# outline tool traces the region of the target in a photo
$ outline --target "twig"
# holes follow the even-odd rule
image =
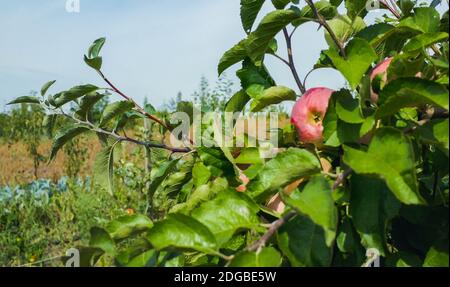
[[[350,176],[353,171],[351,168],[349,168],[339,175],[338,176],[336,180],[333,185],[333,190],[336,190],[344,181],[348,176]]]
[[[148,113],[130,97],[127,96],[122,92],[111,82],[109,80],[101,71],[98,71],[99,75],[103,78],[102,79],[113,89],[111,90],[115,92],[125,99],[133,103],[138,111],[145,116],[150,119],[156,122],[168,130],[170,130],[166,123],[163,122],[163,121],[156,117]]]
[[[449,115],[448,111],[438,110],[434,109],[436,108],[429,107],[424,111],[424,115],[422,119],[414,123],[416,124],[403,130],[403,134],[407,134],[411,133],[415,131],[419,128],[425,125],[434,119],[448,119]]]
[[[278,59],[288,66],[290,67],[290,65],[288,61],[276,54],[268,54],[271,55]]]
[[[301,93],[303,94],[307,91],[306,90],[301,81],[295,66],[294,61],[292,49],[292,33],[290,36],[286,28],[284,28],[283,31],[284,36],[285,36],[287,48],[288,58],[289,59],[288,63],[287,63],[299,88]]]
[[[251,245],[245,250],[249,251],[257,251],[264,247],[271,238],[279,229],[282,226],[295,216],[298,213],[295,211],[291,211],[285,215],[281,218],[273,222],[266,233],[259,239]]]
[[[306,86],[307,79],[309,78],[309,76],[316,70],[321,68],[312,68],[306,75],[304,78],[303,83],[303,85],[306,89],[307,84]]]
[[[54,257],[53,257],[37,261],[17,266],[18,267],[27,267],[36,265],[47,262],[54,261],[58,259],[60,259],[64,257],[65,256],[56,256]]]
[[[319,13],[312,0],[305,0],[312,10],[319,23],[327,30],[331,37],[338,47],[341,55],[342,57],[346,58],[346,54],[345,49],[343,45],[327,22],[321,14]]]
[[[403,130],[404,135],[405,134],[409,134],[417,130],[418,128],[423,126],[427,124],[431,120],[430,118],[426,118],[426,119],[421,120],[415,123],[415,125],[409,127]]]
[[[397,19],[400,19],[401,17],[400,13],[393,7],[392,7],[384,0],[380,0],[380,3],[384,5]]]
[[[194,151],[189,148],[177,148],[168,146],[164,144],[155,143],[142,141],[128,137],[129,136],[122,136],[116,133],[105,130],[97,126],[90,122],[80,120],[73,116],[69,115],[65,113],[60,108],[60,113],[64,116],[72,120],[81,125],[88,126],[92,131],[109,136],[114,138],[118,141],[125,142],[129,142],[149,148],[159,148],[171,151],[175,153],[188,153]]]

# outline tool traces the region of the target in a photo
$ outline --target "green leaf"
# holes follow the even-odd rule
[[[361,237],[361,244],[367,249],[374,248],[378,249],[383,257],[386,253],[387,235],[387,228],[389,221],[395,217],[399,212],[401,205],[399,201],[393,196],[384,182],[380,180],[362,176],[354,175],[351,179],[351,188],[350,215],[353,221],[355,227]]]
[[[364,122],[365,120],[362,114],[361,108],[360,107],[360,103],[358,99],[353,97],[349,90],[342,90],[334,94],[336,101],[335,105],[336,111],[337,116],[343,121],[347,123],[355,124],[359,124]]]
[[[282,259],[279,253],[275,248],[271,247],[267,247],[262,249],[258,252],[247,252],[247,251],[237,254],[235,258],[230,262],[229,267],[278,267],[282,264]]]
[[[424,262],[423,267],[449,267],[449,255],[448,240],[445,242],[439,242],[431,247],[427,254]]]
[[[430,33],[439,32],[440,28],[440,16],[436,9],[432,8],[424,7],[414,8],[414,15],[402,20],[398,26],[399,27],[406,27],[418,31],[425,33]]]
[[[242,61],[247,57],[247,54],[245,46],[245,41],[247,40],[242,40],[223,55],[219,62],[218,68],[218,72],[219,76],[226,70],[233,65]]]
[[[338,236],[337,234],[336,243],[338,248],[341,252],[349,254],[354,254],[362,257],[362,253],[363,249],[359,242],[359,237],[351,221],[347,216],[339,226]],[[360,265],[362,264],[357,264]]]
[[[266,107],[274,104],[278,104],[285,101],[296,101],[296,93],[292,89],[282,86],[276,86],[267,89],[260,95],[254,99],[251,105],[251,112],[258,112]]]
[[[433,33],[426,33],[418,35],[413,38],[407,43],[403,49],[404,53],[416,53],[421,51],[437,43],[442,42],[448,40],[449,35],[447,34],[449,33],[441,32],[437,32]]]
[[[265,1],[266,0],[241,0],[241,6],[240,10],[241,20],[243,27],[246,33],[250,32],[259,13]]]
[[[327,22],[333,31],[338,40],[343,44],[347,43],[349,39],[350,39],[366,27],[365,23],[361,17],[356,17],[353,21],[347,16],[340,15],[328,21]],[[331,49],[338,49],[336,44],[330,35],[326,30],[325,32],[325,38],[327,42]]]
[[[412,30],[406,27],[400,28],[396,28],[395,26],[385,23],[376,23],[378,24],[371,25],[365,28],[355,35],[355,37],[362,38],[368,41],[377,52],[380,58],[384,58],[391,57],[394,50],[395,51],[400,52],[400,51],[409,38],[417,34],[417,31]]]
[[[73,101],[81,97],[96,91],[99,88],[93,85],[87,84],[88,85],[84,85],[76,86],[67,91],[62,92],[55,95],[54,96],[54,106],[58,108],[71,101]]]
[[[448,32],[449,30],[449,10],[447,10],[443,15],[441,20],[440,27],[440,31],[443,32]]]
[[[225,108],[225,112],[240,112],[245,108],[246,104],[250,101],[250,97],[248,95],[245,91],[241,90],[232,96],[228,102],[226,104]]]
[[[238,164],[263,164],[264,162],[263,157],[262,159],[261,154],[259,148],[245,148],[240,152],[239,156],[235,159],[235,163]]]
[[[84,59],[85,63],[94,69],[98,71],[100,71],[100,70],[102,66],[102,57],[99,56],[101,50],[105,42],[105,38],[100,38],[96,40],[95,40],[88,50],[88,55],[86,56],[85,54]]]
[[[231,162],[220,148],[199,147],[197,150],[201,160],[206,166],[215,168],[215,169],[225,173],[226,174],[234,173],[234,167],[232,162]]]
[[[88,50],[88,54],[89,58],[93,58],[98,57],[101,50],[104,44],[106,39],[104,38],[98,38],[100,39],[95,40]]]
[[[410,77],[415,77],[422,69],[424,65],[424,57],[419,57],[416,59],[412,59],[406,54],[400,54],[395,57],[391,63],[388,68],[387,74],[387,78],[388,82],[392,81],[399,78]],[[385,83],[382,83],[384,87]],[[381,76],[380,74],[376,77]]]
[[[194,218],[180,214],[171,214],[165,219],[155,223],[153,228],[148,232],[147,237],[156,250],[171,248],[194,250],[210,254],[215,254],[217,246],[214,236],[208,228]]]
[[[292,10],[276,10],[266,15],[261,22],[255,31],[249,34],[248,38],[245,44],[248,55],[257,66],[260,66],[263,57],[271,42],[276,35],[285,27],[299,16],[296,11]]]
[[[201,162],[197,162],[194,166],[192,172],[194,185],[197,187],[202,186],[200,185],[206,184],[209,180],[211,176],[211,173],[209,169]]]
[[[24,96],[17,98],[6,105],[21,104],[39,104],[40,102],[38,98],[33,96]]]
[[[97,155],[95,159],[94,166],[94,170],[95,180],[99,185],[103,187],[111,194],[113,194],[114,186],[113,178],[114,172],[113,173],[114,165],[114,150],[116,146],[121,142],[117,141],[112,145],[105,148],[99,153]]]
[[[107,231],[102,228],[97,227],[93,227],[90,231],[90,235],[91,235],[89,243],[90,247],[98,248],[104,251],[105,253],[113,255],[116,253],[116,247],[114,241],[108,233]]]
[[[186,202],[177,205],[173,207],[170,211],[170,213],[175,213],[180,212],[178,213],[188,214],[202,203],[210,200],[214,198],[218,193],[225,192],[228,188],[228,181],[225,179],[220,177],[211,182],[208,184],[203,185],[197,188],[193,191],[189,197]]]
[[[335,91],[330,98],[328,108],[325,116],[323,121],[323,125],[324,129],[323,136],[327,146],[328,145],[329,145],[333,138],[337,138],[337,132],[338,117],[336,111],[336,100],[337,96]],[[337,143],[338,147],[341,144]],[[341,91],[338,92],[341,93]]]
[[[84,60],[86,64],[95,70],[100,71],[102,66],[102,57],[89,58],[86,56],[84,56]]]
[[[347,10],[347,14],[351,19],[355,19],[358,15],[359,16],[363,18],[367,15],[368,11],[367,12],[366,6],[367,0],[345,0],[345,5]]]
[[[332,5],[329,1],[325,0],[321,0],[314,3],[315,6],[320,15],[321,15],[327,20],[331,19],[336,16],[337,12],[337,11],[336,7]],[[303,24],[314,20],[315,16],[310,6],[306,4],[301,10],[300,14],[300,18],[293,21],[292,24],[293,25],[297,27]]]
[[[404,15],[409,16],[411,12],[416,4],[416,0],[403,0],[398,2],[398,6]]]
[[[110,222],[107,224],[106,229],[110,236],[115,240],[120,240],[125,239],[136,234],[149,230],[153,227],[153,223],[147,216],[141,215],[133,215],[129,216],[124,216]]]
[[[175,169],[179,161],[179,159],[175,159],[177,160],[167,161],[163,162],[161,165],[156,168],[152,169],[151,176],[151,181],[149,189],[149,194],[153,196],[153,195],[158,188],[162,183]]]
[[[57,115],[55,114],[49,114],[51,115],[46,115],[43,120],[42,125],[45,129],[48,136],[51,138],[53,137],[53,132],[55,124],[57,119]]]
[[[276,9],[284,9],[288,4],[292,3],[299,4],[299,0],[272,0],[272,3]]]
[[[280,153],[273,159],[266,163],[257,176],[247,187],[248,193],[249,196],[258,200],[259,201],[264,201],[267,197],[276,193],[280,189],[301,178],[308,177],[320,172],[321,167],[317,158],[311,153],[303,149],[289,148],[287,151]]]
[[[154,193],[152,202],[153,206],[153,210],[157,212],[166,213],[172,206],[176,204],[176,198],[185,184],[186,184],[191,180],[192,176],[192,171],[193,163],[188,161],[189,162],[182,162],[177,169],[177,171],[167,176],[161,184],[157,188]],[[154,182],[151,183],[154,184]]]
[[[370,25],[363,29],[355,35],[355,37],[364,39],[370,43],[371,43],[376,40],[379,39],[388,32],[393,30],[394,28],[395,30],[395,26],[385,23],[375,23],[377,24]]]
[[[289,260],[292,266],[297,267],[325,267],[330,266],[333,254],[333,247],[326,244],[325,232],[323,228],[313,222],[309,217],[299,215],[282,226],[277,233],[277,240],[279,247],[282,252]]]
[[[134,103],[126,100],[127,101],[121,101],[113,103],[107,106],[103,112],[102,117],[100,121],[100,126],[103,127],[110,121],[115,118],[121,116],[127,112],[131,111],[134,107]]]
[[[423,141],[430,144],[435,144],[443,150],[448,157],[449,153],[449,119],[436,119],[431,121],[425,125],[418,128],[418,133]]]
[[[81,126],[70,126],[59,131],[54,141],[53,142],[51,150],[51,154],[49,160],[50,161],[54,160],[56,157],[58,152],[66,143],[74,138],[79,135],[87,131],[89,131],[89,128]]]
[[[437,83],[423,79],[415,78],[402,78],[393,81],[386,85],[380,94],[379,99],[379,108],[377,111],[376,116],[380,118],[392,115],[396,113],[401,109],[407,107],[415,107],[428,104],[440,107],[449,110],[448,90],[443,86]]]
[[[400,251],[400,252],[394,254],[390,256],[386,259],[386,267],[421,267],[422,265],[422,261],[423,261],[418,255],[411,253],[404,252]]]
[[[198,208],[193,211],[191,215],[200,222],[204,224],[215,236],[218,246],[222,246],[224,243],[228,242],[237,230],[246,229],[256,229],[259,225],[259,219],[257,215],[260,207],[244,194],[232,190],[228,190],[218,194],[216,198],[210,201],[204,203]]]
[[[154,267],[155,265],[154,263],[158,254],[155,250],[148,250],[132,258],[127,262],[126,267]]]
[[[43,85],[43,87],[41,89],[41,96],[45,96],[45,95],[50,87],[54,85],[53,84],[57,81],[55,80],[51,81],[50,81]]]
[[[331,59],[331,60],[336,68],[341,72],[348,81],[351,87],[354,89],[357,87],[364,75],[371,65],[377,58],[377,55],[369,43],[365,40],[359,38],[355,38],[346,46],[346,53],[347,59],[342,58],[338,51],[334,49],[330,49],[324,53]]]
[[[76,115],[81,119],[85,120],[89,111],[93,108],[96,103],[100,101],[103,97],[107,96],[109,94],[102,94],[95,92],[86,95],[80,100],[79,107],[76,112]]]
[[[248,91],[249,88],[255,85],[260,85],[263,89],[271,87],[276,85],[275,82],[270,75],[264,65],[260,67],[256,67],[248,58],[242,63],[242,69],[238,70],[236,74],[241,81],[241,86],[249,96],[253,96]]]
[[[291,197],[283,196],[283,200],[287,204],[295,209],[302,214],[307,216],[316,224],[323,228],[325,232],[326,243],[329,247],[335,238],[336,234],[338,218],[337,207],[336,209],[332,193],[333,193],[330,182],[324,176],[314,176],[306,185],[301,192],[298,191],[293,193]]]
[[[367,152],[361,151],[344,145],[344,162],[352,168],[357,174],[372,175],[384,180],[389,188],[400,201],[407,205],[418,204],[423,204],[424,202],[418,191],[414,151],[410,139],[400,131],[389,127],[385,127],[377,130]]]
[[[357,143],[361,137],[360,134],[361,134],[361,130],[362,124],[350,124],[339,119],[337,123],[337,137],[339,141],[339,143],[344,144]]]

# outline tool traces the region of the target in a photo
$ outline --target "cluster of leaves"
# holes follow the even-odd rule
[[[241,18],[247,37],[224,54],[219,64],[219,74],[235,64],[242,63],[242,68],[236,72],[242,87],[226,104],[225,111],[240,112],[249,105],[254,113],[275,104],[298,99],[294,89],[277,85],[264,64],[265,55],[273,55],[288,65],[301,93],[305,91],[305,81],[301,81],[292,59],[292,40],[297,27],[308,22],[318,22],[324,29],[329,48],[323,52],[314,69],[326,67],[338,70],[347,80],[348,86],[332,95],[324,125],[324,145],[313,148],[291,140],[290,147],[280,148],[274,159],[266,160],[259,155],[263,147],[227,148],[190,147],[176,149],[159,142],[133,139],[119,133],[131,117],[143,117],[159,123],[162,134],[173,129],[164,116],[152,109],[142,108],[113,85],[101,72],[102,60],[99,54],[105,39],[95,41],[85,58],[86,63],[98,72],[111,88],[105,89],[121,95],[125,100],[107,105],[99,121],[92,121],[88,111],[97,100],[105,96],[104,89],[90,85],[79,86],[46,98],[23,98],[15,102],[37,102],[58,115],[72,117],[74,124],[56,136],[52,156],[71,138],[89,131],[99,134],[105,143],[105,150],[100,154],[97,169],[103,171],[105,180],[112,174],[114,149],[124,141],[141,144],[157,155],[150,173],[147,214],[121,217],[102,228],[96,227],[91,230],[90,246],[82,249],[82,265],[93,265],[103,256],[111,256],[118,266],[361,266],[366,260],[366,250],[377,249],[385,266],[448,266],[448,107],[448,12],[441,18],[434,6],[418,7],[411,1],[404,1],[397,7],[383,2],[382,8],[388,13],[383,21],[370,25],[364,22],[366,1],[308,1],[272,0],[275,10],[267,14],[254,29],[255,22],[265,0],[241,0]],[[384,84],[380,78],[370,81],[370,70],[387,57],[394,57]],[[288,61],[278,55],[276,37],[281,32],[288,45]],[[266,206],[273,197],[280,197],[287,207],[280,213]],[[79,107],[73,115],[67,115],[61,107],[74,100]],[[243,173],[250,180],[243,194],[235,191],[242,183]],[[379,93],[378,103],[370,101],[371,90]],[[346,15],[339,14],[337,8],[345,4]],[[43,97],[51,83],[42,88]],[[172,151],[169,156],[161,150]]]

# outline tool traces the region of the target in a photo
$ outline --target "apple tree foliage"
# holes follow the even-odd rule
[[[152,157],[147,190],[148,208],[147,213],[119,218],[102,227],[92,227],[89,246],[82,247],[82,265],[90,266],[107,257],[119,266],[361,266],[371,259],[366,256],[367,250],[378,250],[382,266],[448,266],[449,210],[448,174],[449,140],[448,11],[441,16],[434,6],[417,4],[413,1],[379,1],[386,15],[371,25],[367,23],[366,1],[240,0],[242,26],[247,36],[224,54],[218,65],[219,75],[233,65],[241,65],[236,74],[243,87],[226,104],[225,111],[239,112],[245,109],[256,112],[275,104],[298,99],[309,88],[295,67],[293,43],[308,48],[308,40],[297,32],[297,28],[308,23],[323,31],[328,48],[322,51],[312,71],[325,68],[336,69],[348,83],[332,95],[324,122],[324,144],[314,147],[300,143],[289,126],[281,132],[281,146],[276,156],[269,160],[259,158],[259,147],[229,148],[193,147],[187,142],[183,148],[173,148],[152,136],[141,139],[128,137],[124,131],[131,120],[142,118],[154,122],[152,133],[167,134],[176,127],[167,114],[157,111],[150,105],[142,107],[118,89],[103,73],[101,51],[106,39],[97,39],[83,59],[107,83],[107,88],[88,84],[50,95],[51,81],[43,87],[40,96],[21,97],[12,102],[38,104],[46,109],[49,128],[60,116],[71,119],[71,125],[63,127],[54,138],[51,159],[71,139],[85,133],[96,133],[105,147],[96,160],[96,180],[114,193],[113,172],[116,149],[126,142],[143,146]],[[292,76],[297,86],[289,88],[277,85],[264,62],[269,57],[275,57],[287,65],[286,76]],[[394,57],[387,73],[388,82],[370,79],[370,71],[387,57]],[[105,106],[101,118],[94,119],[90,111],[96,103],[110,94],[118,94],[123,99]],[[275,210],[266,203],[277,196],[285,208]],[[236,192],[244,173],[250,180],[243,192]],[[178,104],[178,110],[192,112],[192,104],[185,102]],[[287,43],[287,56],[278,48],[277,39]],[[272,12],[261,16],[262,5],[273,5]],[[369,101],[372,90],[380,94],[377,103]],[[77,108],[69,114],[64,106],[74,103]]]

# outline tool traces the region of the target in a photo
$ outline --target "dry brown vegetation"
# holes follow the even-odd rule
[[[12,185],[19,184],[24,184],[34,180],[33,169],[33,160],[28,154],[25,144],[20,142],[14,143],[0,142],[0,186],[8,184]],[[49,164],[42,162],[38,170],[38,177],[54,180],[57,180],[64,175],[64,166],[66,165],[66,161],[64,153],[60,152],[55,160]],[[89,141],[89,146],[87,159],[83,164],[81,169],[80,176],[90,175],[95,156],[100,151],[101,146],[98,140],[93,139]],[[45,140],[39,148],[39,152],[44,155],[48,155],[51,147],[51,140]]]

